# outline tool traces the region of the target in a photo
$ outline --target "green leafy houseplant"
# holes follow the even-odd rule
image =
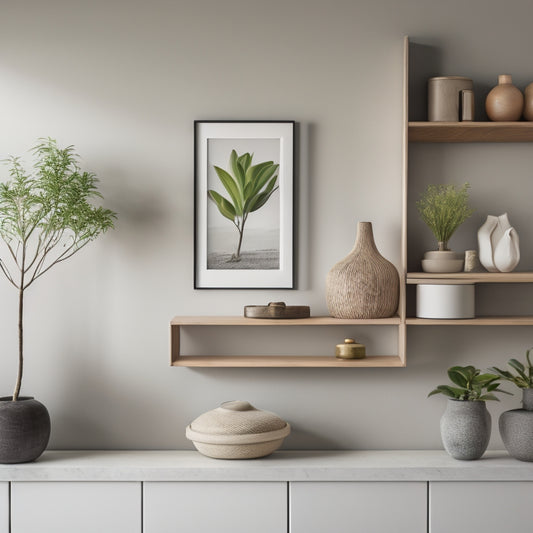
[[[469,186],[466,182],[462,187],[458,188],[454,185],[429,185],[417,203],[418,212],[421,218],[427,225],[433,233],[438,242],[438,247],[439,251],[447,251],[449,240],[459,226],[472,215],[473,211],[468,204],[468,192]]]
[[[499,389],[500,383],[498,382],[499,376],[494,374],[489,373],[481,374],[481,371],[473,366],[455,366],[448,369],[447,373],[453,385],[440,385],[428,394],[428,397],[437,394],[443,394],[448,397],[456,400],[471,401],[499,400],[494,394],[495,392],[509,394],[509,393],[503,390]]]
[[[18,291],[18,373],[12,399],[16,401],[19,396],[22,381],[24,357],[24,296],[27,289],[54,266],[68,259],[112,226],[116,215],[113,211],[92,205],[89,201],[102,196],[97,190],[98,180],[94,174],[81,170],[73,147],[59,148],[53,139],[40,139],[33,149],[35,159],[32,172],[26,172],[19,157],[9,157],[7,162],[11,179],[0,184],[0,237],[6,245],[0,256],[0,268],[7,279]]]
[[[253,154],[248,153],[238,156],[235,150],[232,150],[229,161],[229,166],[231,173],[217,166],[213,166],[230,199],[228,199],[212,189],[208,190],[209,197],[216,205],[220,213],[234,224],[239,235],[236,251],[231,257],[230,261],[237,262],[241,260],[241,249],[245,225],[250,214],[264,206],[273,193],[279,188],[276,186],[278,165],[271,161],[266,161],[252,166]]]
[[[497,367],[491,367],[489,370],[497,375],[499,379],[502,379],[514,383],[518,388],[523,389],[533,388],[533,367],[531,363],[530,353],[533,351],[533,347],[526,351],[526,358],[527,366],[512,357],[508,362],[508,365],[516,372],[515,374],[509,371],[501,369]]]

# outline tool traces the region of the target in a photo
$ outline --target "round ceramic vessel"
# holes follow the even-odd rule
[[[33,461],[39,457],[47,447],[51,429],[49,413],[44,405],[31,397],[21,397],[16,401],[12,401],[12,397],[1,397],[0,402],[0,463],[6,464],[21,463]]]
[[[420,318],[437,319],[469,319],[475,317],[475,286],[471,284],[418,284],[416,291],[416,316]]]
[[[523,409],[517,409],[504,412],[500,417],[499,422],[499,430],[504,444],[509,454],[516,459],[529,462],[533,462],[533,389],[529,388],[522,391],[523,397]]]
[[[486,111],[488,116],[491,121],[519,121],[524,108],[524,97],[521,91],[512,84],[512,77],[509,75],[500,75],[498,78],[498,85],[491,90],[487,96],[485,104]]]
[[[220,459],[248,459],[262,457],[270,454],[280,447],[284,439],[290,432],[290,425],[276,415],[270,412],[257,409],[248,402],[244,401],[231,401],[223,403],[220,407],[201,415],[186,428],[186,437],[191,440],[199,452],[207,456]]]
[[[441,419],[440,425],[442,442],[446,451],[454,458],[460,460],[475,460],[480,458],[486,450],[490,439],[491,429],[491,418],[484,401],[462,401],[449,398],[447,404],[447,408]]]
[[[424,272],[441,273],[453,273],[462,271],[464,266],[464,259],[461,254],[451,251],[429,251],[424,254],[424,258],[421,263]]]

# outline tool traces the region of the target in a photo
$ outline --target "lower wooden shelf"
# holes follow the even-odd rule
[[[424,326],[441,325],[448,326],[453,325],[476,326],[526,326],[533,325],[533,316],[527,316],[494,316],[478,317],[471,319],[434,319],[410,317],[406,319],[406,324],[409,325]]]
[[[316,368],[335,367],[341,368],[362,367],[401,367],[405,366],[399,356],[368,356],[363,359],[344,360],[331,356],[181,356],[172,362],[172,366],[185,367],[229,367],[233,368],[246,367],[266,368],[271,367],[283,367],[287,368],[292,367],[312,367]]]
[[[381,319],[338,319],[330,317],[313,317],[301,319],[290,319],[278,320],[245,318],[241,316],[220,316],[216,317],[200,316],[186,316],[172,318],[171,325],[171,365],[177,367],[224,367],[233,368],[246,367],[267,368],[279,367],[284,368],[295,367],[323,368],[330,367],[346,368],[361,367],[402,367],[406,366],[405,357],[405,324],[399,316]],[[180,340],[182,327],[198,327],[201,326],[259,326],[263,327],[290,326],[387,326],[397,327],[398,332],[398,355],[368,355],[363,359],[344,360],[338,359],[333,355],[324,356],[290,355],[181,355]]]

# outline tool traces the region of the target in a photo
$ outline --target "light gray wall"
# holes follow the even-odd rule
[[[387,258],[399,264],[402,103],[402,39],[405,34],[441,53],[437,73],[471,75],[484,91],[494,84],[499,73],[511,73],[522,86],[533,80],[531,64],[533,6],[530,1],[441,0],[279,0],[113,1],[4,1],[0,21],[0,154],[22,154],[41,136],[53,136],[62,144],[74,144],[87,167],[97,173],[108,205],[120,213],[116,230],[53,271],[27,292],[27,364],[23,392],[44,401],[52,415],[54,448],[190,448],[183,434],[186,423],[227,399],[246,399],[287,419],[295,429],[285,445],[290,448],[440,448],[438,421],[445,405],[444,398],[425,399],[432,387],[445,381],[445,369],[454,364],[501,365],[511,355],[521,356],[533,340],[530,328],[409,328],[407,369],[181,369],[169,367],[169,320],[176,314],[241,314],[243,306],[277,300],[310,305],[314,314],[325,314],[324,282],[327,271],[351,249],[357,220],[372,220],[378,247]],[[198,119],[293,119],[299,123],[299,163],[297,228],[298,291],[195,291],[192,287],[193,241],[193,120]],[[531,208],[520,187],[531,178],[531,147],[471,146],[416,148],[412,152],[413,191],[425,180],[471,181],[476,215],[453,244],[459,248],[475,244],[474,233],[488,211],[496,215],[507,208],[520,233],[526,261],[522,266],[531,269]],[[188,351],[199,353],[205,350],[304,353],[309,345],[333,346],[345,333],[342,328],[321,332],[286,329],[274,332],[212,329],[205,335],[191,334],[184,340]],[[9,395],[15,378],[16,328],[16,292],[5,282],[0,285],[0,391]],[[355,333],[372,348],[394,351],[394,330],[367,328]],[[480,295],[487,306],[514,305],[524,295],[495,288]],[[432,244],[425,228],[414,223],[411,230],[412,243],[421,238],[420,250]],[[519,404],[517,396],[490,407],[493,416]],[[491,447],[502,447],[495,428]],[[506,200],[513,191],[519,191],[517,203]]]

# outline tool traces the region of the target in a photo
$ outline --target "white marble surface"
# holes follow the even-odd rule
[[[236,461],[211,459],[193,451],[47,451],[34,463],[15,465],[0,465],[0,481],[65,481],[69,480],[92,481],[432,481],[509,481],[522,480],[533,481],[533,463],[526,463],[510,458],[506,452],[487,452],[482,459],[475,461],[456,461],[443,451],[281,451],[262,459]]]

